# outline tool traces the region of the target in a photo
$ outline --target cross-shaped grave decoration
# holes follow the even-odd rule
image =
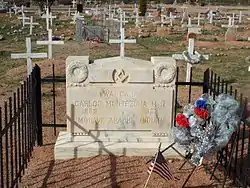
[[[227,41],[227,33],[230,32],[231,28],[233,28],[237,29],[239,26],[238,25],[234,25],[234,23],[232,17],[228,16],[228,25],[222,25],[223,28],[227,28],[227,30],[225,34],[225,41]],[[235,32],[237,32],[236,29]]]
[[[125,14],[122,12],[120,12],[120,20],[113,19],[115,20],[113,21],[118,21],[120,24],[120,33],[122,29],[122,28],[126,25],[124,24],[129,22],[125,20]]]
[[[213,22],[213,11],[211,10],[210,9],[208,14],[209,22],[211,25]]]
[[[17,15],[18,11],[19,8],[15,5],[17,4],[15,4],[14,3],[13,8],[15,15]]]
[[[75,8],[75,6],[77,2],[74,0],[72,0],[72,8]]]
[[[201,13],[199,12],[197,17],[193,18],[197,20],[197,26],[200,26],[200,21],[204,19],[202,18],[201,17]]]
[[[36,41],[36,44],[39,45],[48,45],[48,59],[52,59],[52,45],[63,45],[64,43],[64,41],[53,41],[52,38],[52,29],[49,29],[48,32],[48,40],[46,41]]]
[[[25,25],[30,25],[30,35],[32,35],[33,27],[35,25],[39,25],[39,23],[34,23],[33,20],[33,16],[30,17],[30,22],[26,22]]]
[[[207,60],[209,59],[209,55],[202,55],[196,51],[195,52],[194,45],[194,38],[189,38],[188,41],[188,50],[183,52],[182,54],[173,54],[173,56],[172,57],[177,60],[185,60],[187,64],[186,75],[186,82],[190,82],[191,78],[191,69],[193,65],[193,64],[197,64],[203,60]]]
[[[235,13],[233,13],[232,16],[232,25],[235,25]]]
[[[56,16],[52,16],[52,12],[49,13],[49,9],[47,7],[46,12],[46,14],[41,16],[43,17],[42,18],[46,19],[46,27],[48,32],[49,28],[49,22],[51,27],[52,27],[53,23],[53,19],[57,17]]]
[[[182,24],[182,27],[189,28],[190,27],[194,27],[192,24],[192,22],[191,17],[188,17],[188,23],[186,24]]]
[[[21,13],[24,13],[24,7],[25,6],[21,5]]]
[[[68,13],[68,17],[72,16],[71,15],[71,8],[69,6]]]
[[[123,28],[121,28],[120,40],[118,39],[111,39],[110,38],[109,43],[113,44],[111,43],[116,44],[120,44],[120,57],[124,57],[125,51],[125,43],[136,43],[136,39],[125,39],[125,29]]]
[[[136,6],[136,3],[135,6],[135,27],[138,28],[139,28],[139,10]]]
[[[8,12],[10,19],[12,16],[12,10],[10,9],[9,8]]]
[[[21,17],[18,17],[18,19],[22,20],[22,26],[24,27],[27,19],[28,21],[30,18],[25,16],[25,14],[23,12]]]
[[[239,14],[239,23],[242,23],[242,11],[240,11]]]
[[[238,28],[238,25],[234,25],[234,22],[231,16],[228,16],[228,24],[226,25],[222,25],[223,28],[228,28],[233,27]]]
[[[164,24],[168,23],[166,20],[166,16],[162,14],[161,15],[161,28],[162,26],[163,28]]]
[[[14,59],[20,59],[22,58],[27,59],[27,75],[28,77],[31,73],[33,68],[32,62],[32,59],[39,58],[47,58],[47,53],[32,53],[31,50],[31,38],[26,38],[26,53],[11,54],[11,58]]]
[[[184,20],[187,16],[188,15],[187,8],[189,7],[184,6],[180,8],[182,8],[182,17],[181,24],[183,24]]]
[[[170,25],[172,28],[173,24],[173,20],[177,17],[175,15],[174,17],[171,11],[169,17],[166,18],[170,20]]]

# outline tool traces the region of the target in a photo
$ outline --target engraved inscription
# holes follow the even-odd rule
[[[102,124],[107,125],[111,124],[126,125],[135,124],[135,122],[139,123],[143,125],[149,125],[158,124],[164,121],[163,117],[158,117],[157,113],[163,108],[166,108],[168,104],[166,100],[161,99],[157,100],[150,100],[142,99],[136,95],[137,93],[133,91],[127,91],[123,90],[119,91],[115,91],[110,89],[102,89],[97,95],[97,99],[93,98],[88,100],[74,100],[72,101],[77,111],[82,113],[78,113],[75,118],[76,118],[77,122],[84,124]],[[112,112],[118,112],[119,109],[119,113],[112,114]],[[124,112],[128,112],[125,116]],[[108,114],[106,115],[100,115],[102,114]]]

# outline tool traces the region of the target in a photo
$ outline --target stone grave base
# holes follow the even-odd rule
[[[54,150],[54,154],[55,160],[60,159],[68,159],[84,157],[90,157],[100,155],[105,155],[126,156],[154,156],[156,152],[160,142],[162,143],[161,150],[165,149],[166,147],[170,145],[173,141],[171,137],[140,137],[139,139],[134,137],[127,137],[122,140],[120,139],[119,134],[112,138],[104,137],[97,137],[98,141],[94,141],[96,140],[90,136],[75,136],[70,133],[66,132],[60,132],[56,142]],[[171,148],[162,154],[169,158],[182,158]],[[180,148],[179,148],[176,143],[175,148],[183,154],[185,152]]]

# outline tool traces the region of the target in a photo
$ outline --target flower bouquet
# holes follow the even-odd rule
[[[238,125],[240,121],[240,106],[236,100],[232,96],[225,94],[221,94],[214,100],[207,94],[202,94],[201,97],[196,100],[194,104],[189,104],[184,107],[183,112],[176,115],[176,126],[173,126],[173,133],[174,139],[179,145],[183,147],[188,154],[191,154],[191,162],[197,166],[201,165],[203,157],[207,154],[217,151],[226,146],[230,139],[232,134],[236,130]]]

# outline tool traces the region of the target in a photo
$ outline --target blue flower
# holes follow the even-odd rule
[[[198,99],[196,102],[196,107],[200,108],[201,109],[206,109],[206,101],[203,99]]]

